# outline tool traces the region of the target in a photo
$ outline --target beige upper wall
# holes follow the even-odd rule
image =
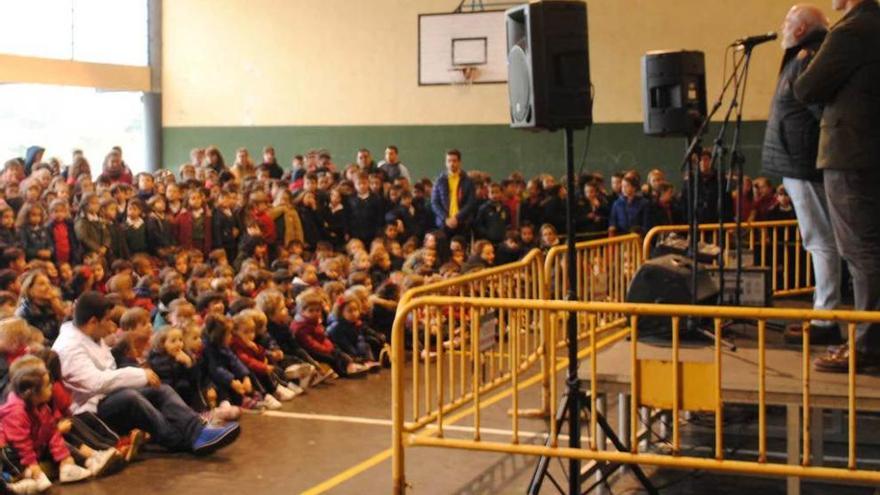
[[[419,13],[451,12],[458,0],[171,0],[163,3],[163,122],[165,126],[489,124],[508,123],[506,84],[469,87],[419,87],[417,83],[417,17]],[[784,0],[594,0],[588,1],[592,79],[596,89],[595,118],[597,122],[641,122],[640,58],[646,51],[660,49],[694,49],[706,52],[710,105],[720,90],[725,45],[739,36],[777,30],[792,1]],[[777,42],[756,49],[745,109],[746,119],[765,119],[782,52]],[[831,0],[818,0],[829,15]]]

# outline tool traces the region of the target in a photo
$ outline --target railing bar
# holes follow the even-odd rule
[[[437,310],[436,315],[436,326],[437,330],[436,338],[437,352],[436,360],[437,366],[437,405],[438,409],[437,420],[437,435],[442,438],[443,434],[443,430],[444,382],[444,375],[442,367],[443,361],[443,347],[444,334],[442,326],[442,313]],[[450,356],[454,353],[450,349]]]
[[[478,345],[478,336],[479,332],[477,310],[471,306],[470,311],[471,339],[471,348],[473,364],[472,385],[473,389],[472,391],[474,398],[474,441],[480,441],[480,414],[481,410],[480,403],[480,383],[481,379],[480,356]]]
[[[856,338],[856,324],[850,322],[847,327],[849,352],[848,381],[848,467],[851,471],[857,469],[857,460],[856,453],[857,449],[856,442],[856,365],[857,367],[855,342]]]
[[[803,370],[803,422],[802,426],[803,430],[802,436],[803,456],[802,462],[804,466],[809,466],[811,462],[810,453],[811,445],[810,430],[811,432],[810,421],[811,415],[810,404],[810,325],[807,320],[803,324],[802,338],[803,350],[802,366]]]
[[[558,387],[556,378],[554,372],[556,365],[556,350],[557,314],[554,312],[549,312],[549,318],[544,321],[549,321],[549,337],[551,344],[549,347],[549,363],[546,369],[551,375],[549,379],[550,383],[550,430],[551,446],[554,448],[558,447],[558,440],[557,423],[555,419],[557,415]]]
[[[723,411],[722,388],[722,354],[721,350],[722,342],[722,323],[720,318],[714,319],[715,343],[714,353],[715,365],[715,451],[716,459],[723,460],[724,456],[723,431]]]
[[[790,236],[790,232],[787,228],[783,230],[783,248],[782,252],[783,260],[783,286],[786,290],[790,288],[789,280],[790,270],[790,257],[789,248]]]
[[[772,250],[773,275],[772,280],[772,288],[775,292],[778,288],[778,278],[779,278],[777,270],[778,264],[778,230],[774,228],[772,232],[773,234],[773,239],[771,248]]]
[[[455,307],[450,307],[447,318],[447,333],[449,345],[448,361],[449,373],[448,379],[449,385],[449,396],[452,401],[455,397],[455,386],[456,382],[455,377],[455,365],[454,356],[459,346],[456,342],[461,342],[461,336],[456,337],[455,332],[455,327],[454,323],[456,311]]]
[[[681,383],[679,353],[680,355],[680,338],[679,334],[680,318],[677,316],[672,316],[672,360],[673,370],[672,417],[673,439],[672,451],[674,455],[680,454],[680,430],[679,426],[680,392]]]
[[[422,313],[422,309],[415,309],[413,312],[412,339],[412,358],[413,380],[413,414],[414,419],[420,417],[420,404],[419,377],[419,363],[420,359],[419,338],[419,333],[418,329],[420,317]]]
[[[794,279],[795,277],[794,286],[795,288],[800,287],[801,249],[802,246],[800,232],[796,227],[795,229],[795,270]]]
[[[468,346],[466,340],[468,336],[466,331],[467,327],[466,324],[467,320],[465,316],[465,310],[463,305],[459,305],[459,326],[461,334],[460,337],[460,344],[461,352],[459,357],[460,375],[460,391],[463,396],[466,392],[467,388],[467,350]]]
[[[511,376],[513,390],[512,405],[512,443],[519,444],[519,348],[518,350],[519,334],[518,328],[520,317],[518,308],[515,313],[511,330],[513,337],[508,339],[512,347],[509,353],[512,378]],[[512,318],[508,318],[509,323]]]
[[[591,314],[588,316],[589,320],[590,356],[590,366],[591,370],[590,383],[590,408],[590,446],[591,450],[597,450],[597,414],[594,413],[598,411],[596,402],[597,402],[598,372],[597,359],[596,334],[595,329],[595,316]]]
[[[758,386],[759,390],[758,396],[759,430],[759,450],[758,463],[765,463],[767,460],[767,444],[766,421],[766,320],[758,320],[758,378],[759,382]]]
[[[632,315],[630,319],[631,373],[631,402],[630,418],[631,432],[630,447],[632,454],[639,454],[639,449],[638,429],[639,421],[639,386],[641,379],[638,362],[638,316]]]
[[[430,306],[424,330],[424,339],[423,337],[424,347],[423,356],[424,362],[424,371],[423,376],[424,380],[425,400],[425,408],[426,412],[431,410],[431,390],[430,385],[431,381],[430,377],[431,373],[431,340],[430,336],[433,323],[431,322],[436,322],[436,308]]]

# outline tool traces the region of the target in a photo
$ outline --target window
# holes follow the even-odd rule
[[[89,88],[24,84],[0,85],[0,126],[4,131],[0,136],[0,154],[4,159],[16,156],[22,156],[29,145],[39,145],[46,148],[45,158],[58,157],[64,165],[70,164],[72,150],[76,148],[82,149],[91,166],[94,178],[100,174],[104,156],[112,146],[120,146],[123,151],[123,158],[133,173],[145,170],[145,141],[142,94],[137,92],[104,92]]]
[[[0,1],[0,19],[4,20],[3,28],[0,32],[0,53],[27,56],[116,64],[144,66],[148,64],[148,15],[147,0],[29,0],[25,1]]]

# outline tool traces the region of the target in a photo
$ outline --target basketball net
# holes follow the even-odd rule
[[[479,73],[479,69],[475,66],[456,66],[449,69],[451,74],[450,79],[451,84],[455,86],[460,86],[464,87],[471,86]]]

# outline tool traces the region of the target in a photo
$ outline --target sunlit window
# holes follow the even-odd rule
[[[0,31],[0,53],[28,56],[65,59],[93,62],[143,66],[148,64],[147,48],[148,44],[148,17],[147,0],[2,0],[0,4],[0,17],[3,21],[3,27]]]
[[[90,163],[95,176],[100,173],[101,164],[106,153],[114,146],[122,147],[124,160],[134,173],[145,170],[145,142],[142,94],[137,92],[104,92],[89,88],[25,84],[0,85],[0,147],[0,156],[4,160],[11,157],[22,156],[29,145],[38,145],[46,148],[45,158],[58,157],[63,164],[70,164],[73,149],[82,149]]]

